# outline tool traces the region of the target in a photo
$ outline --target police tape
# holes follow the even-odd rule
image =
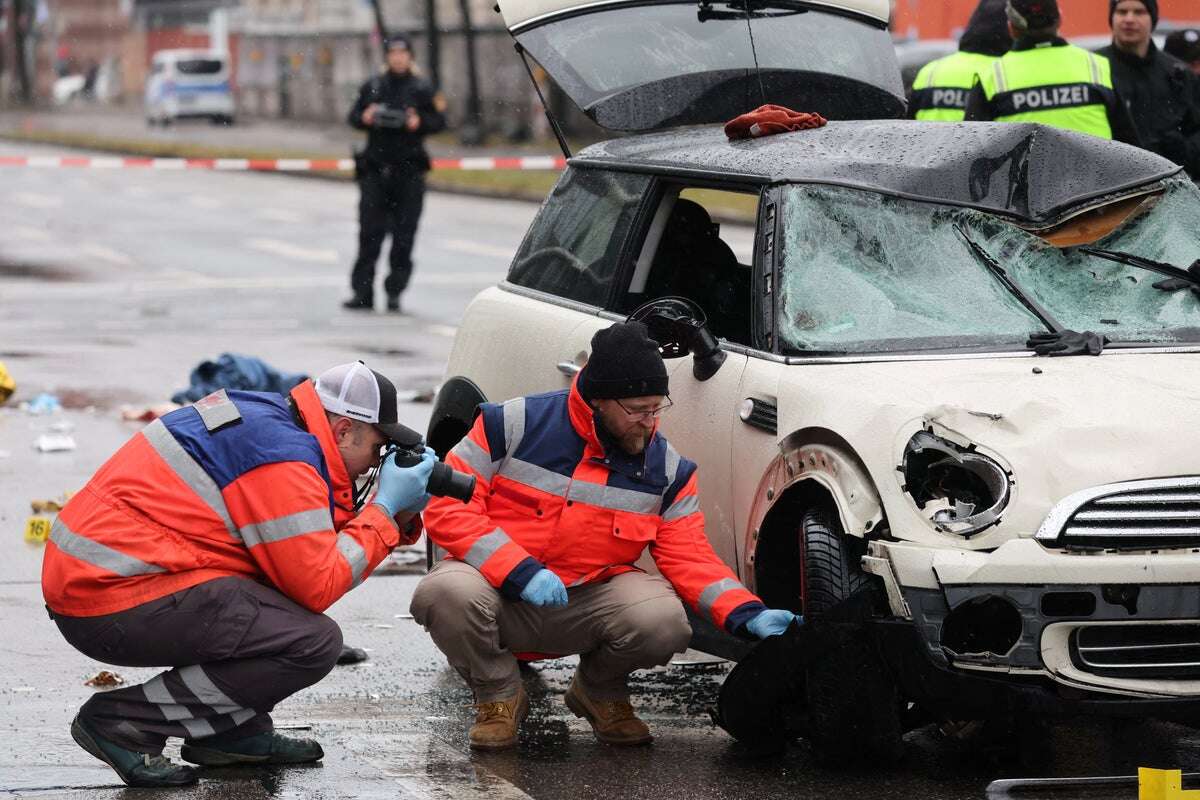
[[[318,171],[353,171],[354,159],[267,159],[199,158],[103,157],[79,156],[0,156],[0,167],[114,169],[191,170],[293,172]],[[432,159],[432,170],[483,171],[514,170],[562,170],[567,162],[564,158],[551,156],[529,156],[525,157],[472,157],[452,159],[442,158]]]

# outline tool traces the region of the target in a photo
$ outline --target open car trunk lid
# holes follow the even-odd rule
[[[602,127],[617,131],[647,131],[686,125],[723,122],[767,102],[819,113],[832,120],[902,117],[905,107],[902,81],[887,27],[888,0],[693,0],[689,2],[653,1],[582,3],[578,0],[500,0],[499,8],[510,33],[584,113]]]

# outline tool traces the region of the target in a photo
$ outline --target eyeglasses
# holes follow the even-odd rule
[[[613,400],[628,416],[637,420],[644,420],[658,417],[673,405],[673,403],[668,396],[664,404],[653,409],[647,410],[633,410],[628,408],[619,400]]]

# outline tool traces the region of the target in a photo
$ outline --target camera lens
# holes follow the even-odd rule
[[[451,497],[466,503],[470,501],[474,491],[476,480],[475,476],[456,471],[441,462],[435,464],[427,483],[426,490],[430,495]]]

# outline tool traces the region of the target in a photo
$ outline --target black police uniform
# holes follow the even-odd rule
[[[366,308],[372,304],[375,267],[385,236],[391,233],[390,272],[384,283],[390,308],[398,308],[398,298],[407,286],[412,270],[411,252],[422,208],[426,174],[431,163],[422,143],[425,135],[443,130],[446,126],[442,102],[428,82],[410,73],[400,74],[388,71],[365,82],[348,116],[349,125],[368,132],[367,146],[358,159],[358,180],[361,192],[359,210],[359,250],[351,278],[354,300]],[[402,119],[407,108],[415,108],[421,123],[415,132],[401,127],[383,127],[378,122],[368,127],[361,116],[370,104],[384,105]]]
[[[1111,45],[1096,52],[1111,59],[1113,84],[1128,108],[1144,147],[1182,165],[1193,178],[1200,178],[1200,82],[1185,63],[1162,51],[1151,40],[1146,58],[1122,51]]]

